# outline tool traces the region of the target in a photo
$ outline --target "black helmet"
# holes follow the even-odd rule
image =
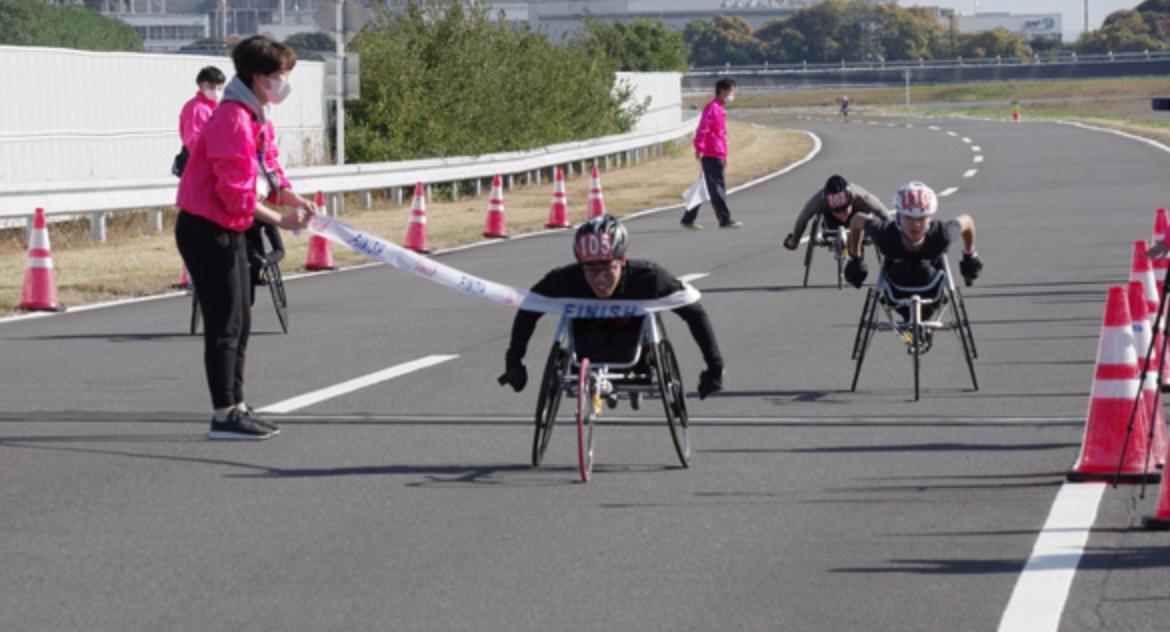
[[[582,263],[602,261],[610,261],[621,258],[625,255],[628,245],[628,232],[618,219],[607,214],[592,218],[578,228],[575,235],[573,249],[577,261]]]
[[[853,202],[853,192],[849,189],[849,184],[843,176],[834,173],[826,182],[823,192],[823,196],[826,203],[830,208],[839,209],[846,207]]]

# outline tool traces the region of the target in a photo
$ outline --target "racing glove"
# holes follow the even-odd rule
[[[528,378],[526,368],[522,362],[518,360],[509,359],[506,360],[506,370],[497,380],[500,385],[510,385],[516,393],[523,390],[527,384]]]
[[[698,388],[700,400],[704,399],[710,395],[723,389],[723,385],[722,381],[723,375],[723,366],[710,366],[700,373]]]
[[[983,268],[983,264],[977,253],[972,253],[968,254],[964,254],[960,264],[960,270],[967,286],[970,287],[979,276]]]
[[[797,249],[799,245],[799,241],[793,233],[789,233],[783,242],[783,246],[788,250],[793,251]]]
[[[868,269],[863,259],[859,257],[850,257],[844,269],[844,279],[856,288],[861,288],[868,274]]]

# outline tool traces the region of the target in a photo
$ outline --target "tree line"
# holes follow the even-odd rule
[[[0,44],[34,46],[58,47],[102,51],[144,51],[143,42],[131,26],[118,20],[108,18],[81,5],[59,6],[48,5],[40,0],[0,0]]]

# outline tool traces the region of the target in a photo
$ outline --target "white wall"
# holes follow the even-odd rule
[[[648,96],[651,100],[648,110],[641,116],[632,132],[651,132],[676,127],[682,122],[682,112],[681,73],[673,72],[647,72],[633,73],[623,72],[617,74],[617,85],[624,84],[634,89],[633,103],[640,103]]]
[[[157,177],[169,175],[170,162],[181,146],[178,136],[178,117],[181,106],[196,92],[195,77],[202,66],[216,65],[230,78],[233,72],[229,58],[131,53],[106,53],[47,48],[0,46],[0,76],[5,78],[6,89],[0,117],[0,182],[74,181]],[[291,76],[293,90],[288,100],[272,110],[286,167],[322,163],[325,153],[325,105],[323,99],[324,63],[299,61]]]

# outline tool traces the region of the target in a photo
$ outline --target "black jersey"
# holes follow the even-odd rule
[[[895,284],[905,286],[918,286],[927,285],[937,270],[944,268],[943,258],[952,241],[951,230],[958,224],[953,220],[943,222],[934,220],[925,233],[923,243],[918,249],[912,250],[907,247],[897,224],[897,220],[886,221],[874,218],[867,220],[864,227],[866,234],[884,258],[883,267],[889,279]]]

